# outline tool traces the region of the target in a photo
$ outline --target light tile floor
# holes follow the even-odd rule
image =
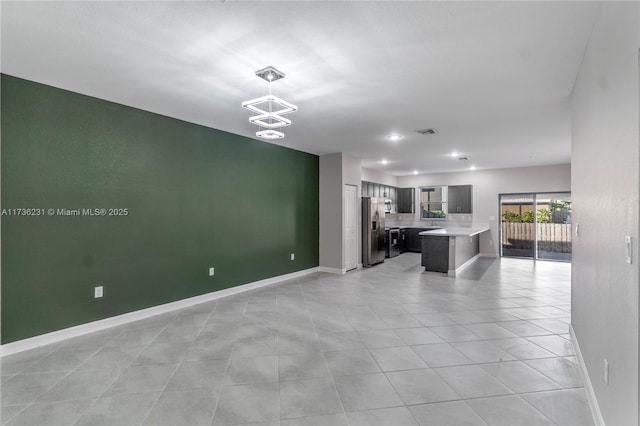
[[[569,335],[570,307],[570,264],[512,259],[481,259],[456,278],[421,271],[419,254],[407,253],[376,267],[339,276],[321,273],[86,336],[1,358],[1,425],[127,425],[154,424],[179,425],[455,425],[593,425]]]

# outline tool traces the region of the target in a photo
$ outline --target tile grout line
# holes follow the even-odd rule
[[[218,305],[215,302],[214,306],[209,313],[206,320],[203,323],[196,337],[192,340],[187,349],[182,355],[171,375],[160,392],[154,403],[150,407],[141,423],[143,425],[153,410],[157,405],[160,399],[166,390],[169,384],[182,364],[185,358],[188,351],[193,345],[202,332],[202,331]],[[212,418],[211,421],[213,421],[213,415],[215,414],[215,410],[212,414]],[[182,390],[183,391],[187,391],[190,389]],[[168,328],[166,326],[165,330]],[[150,345],[154,342],[152,341]]]
[[[326,357],[326,352],[320,344],[319,349],[330,377],[333,387],[335,393],[342,409],[342,413],[347,421],[347,425],[351,425],[348,415],[343,403],[335,381],[335,378],[331,369],[328,361]],[[314,326],[314,331],[319,342],[320,343],[320,337],[316,323],[314,319],[313,315],[309,315]],[[305,305],[309,310],[307,299],[305,294]],[[304,295],[304,289],[303,292]]]

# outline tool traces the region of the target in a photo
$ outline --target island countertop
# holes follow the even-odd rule
[[[391,227],[402,229],[432,229],[441,228],[441,226],[437,225],[396,225],[398,226],[393,226]]]
[[[489,225],[478,225],[474,226],[467,227],[459,226],[449,226],[438,229],[420,232],[419,235],[424,236],[465,236],[470,237],[490,230]]]

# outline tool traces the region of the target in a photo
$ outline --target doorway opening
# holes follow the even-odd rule
[[[550,260],[570,262],[572,254],[571,213],[571,192],[549,192],[541,193],[499,194],[500,226],[500,256],[507,257],[530,258],[536,260]]]

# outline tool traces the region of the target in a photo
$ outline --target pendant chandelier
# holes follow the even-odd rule
[[[291,120],[282,116],[298,110],[296,105],[287,102],[271,93],[271,84],[276,81],[285,77],[285,74],[270,66],[263,69],[256,71],[256,75],[269,83],[269,94],[261,97],[242,102],[242,107],[251,111],[257,114],[249,118],[249,121],[259,127],[256,136],[264,139],[271,140],[284,138],[285,134],[277,129],[291,125]]]

